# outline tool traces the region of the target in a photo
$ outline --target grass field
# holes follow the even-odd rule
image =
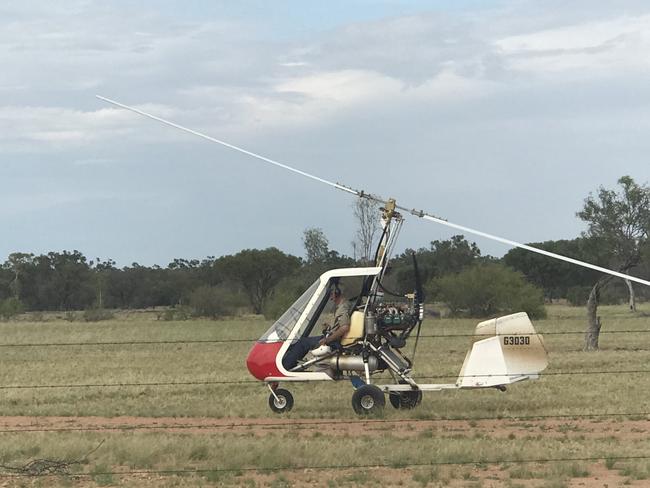
[[[550,351],[550,366],[540,380],[511,386],[505,394],[493,389],[426,393],[419,409],[408,411],[387,410],[379,421],[358,421],[350,405],[352,389],[349,383],[314,383],[289,385],[296,401],[293,412],[278,418],[267,407],[268,391],[248,375],[244,362],[252,343],[270,324],[258,317],[225,321],[198,320],[177,322],[158,321],[152,313],[123,314],[116,320],[95,323],[71,322],[60,319],[0,323],[3,344],[251,339],[241,342],[0,347],[2,373],[0,465],[17,467],[37,458],[77,460],[104,439],[102,446],[82,463],[71,466],[70,471],[90,476],[7,480],[13,483],[79,485],[175,486],[214,485],[284,486],[319,483],[324,486],[384,485],[447,486],[571,486],[572,480],[609,476],[613,482],[650,486],[650,459],[622,460],[617,458],[649,455],[650,374],[650,328],[650,306],[644,304],[632,315],[622,307],[602,307],[603,327],[600,352],[582,353],[582,334],[555,334],[583,330],[585,310],[558,305],[550,306],[548,319],[534,322]],[[417,349],[416,376],[451,376],[426,382],[454,382],[470,342],[469,337],[423,337]],[[471,334],[477,320],[427,319],[423,328],[424,335]],[[111,473],[144,470],[200,470],[196,473],[147,473],[120,475]],[[109,386],[142,383],[207,383],[224,381],[232,384]],[[348,465],[382,465],[386,468],[306,469]],[[45,426],[63,428],[67,425],[89,430],[24,431]],[[520,462],[562,458],[586,460],[551,463]],[[146,423],[157,428],[133,429]],[[278,466],[298,469],[274,471]]]

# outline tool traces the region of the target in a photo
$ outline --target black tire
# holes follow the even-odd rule
[[[363,385],[355,391],[352,397],[352,405],[355,412],[359,415],[375,415],[381,413],[385,405],[385,398],[383,393],[376,385]]]
[[[392,406],[397,409],[412,409],[416,407],[421,403],[422,397],[422,391],[418,390],[410,390],[412,391],[391,392],[389,395],[389,400]]]
[[[294,401],[292,394],[287,390],[279,388],[275,390],[274,389],[275,397],[272,393],[269,397],[269,406],[273,412],[280,414],[290,411],[293,407]]]

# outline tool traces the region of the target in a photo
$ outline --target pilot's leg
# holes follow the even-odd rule
[[[300,339],[295,343],[289,347],[283,358],[282,362],[285,369],[290,370],[296,366],[299,360],[303,358],[308,352],[318,346],[322,336],[314,336],[312,337],[304,337]]]

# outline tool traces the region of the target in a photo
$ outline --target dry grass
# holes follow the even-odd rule
[[[478,431],[476,421],[459,430],[428,429],[408,439],[388,427],[379,434],[343,436],[324,427],[316,433],[289,429],[269,430],[262,436],[249,432],[192,433],[176,432],[40,433],[3,434],[0,438],[2,464],[20,464],[36,457],[68,458],[80,455],[105,438],[106,443],[81,470],[95,473],[89,480],[61,479],[61,484],[181,486],[227,484],[249,486],[285,486],[322,480],[322,486],[372,485],[378,479],[415,486],[564,486],[569,479],[587,476],[595,463],[502,464],[496,473],[486,473],[493,465],[456,467],[438,466],[405,469],[409,464],[602,456],[606,469],[617,472],[633,483],[650,477],[650,465],[647,461],[621,462],[604,459],[648,454],[650,446],[644,435],[591,435],[570,420],[548,427],[533,421],[518,424],[518,432],[500,436]],[[512,386],[505,394],[495,390],[457,391],[427,394],[418,410],[407,412],[386,410],[386,419],[470,418],[491,417],[507,419],[520,416],[650,412],[650,374],[555,375],[551,373],[650,369],[650,333],[602,334],[600,353],[582,353],[582,335],[546,335],[545,340],[550,352],[549,374],[540,380]],[[251,343],[227,343],[1,348],[2,385],[28,385],[251,380],[243,364]],[[268,418],[273,415],[267,407],[267,390],[260,384],[237,385],[24,389],[4,389],[0,398],[0,413],[7,415],[226,417]],[[202,340],[258,337],[270,324],[258,318],[224,321],[161,322],[152,315],[133,314],[97,324],[61,320],[8,322],[0,324],[2,343],[123,341],[136,340]],[[351,386],[346,383],[290,385],[297,403],[288,418],[356,419],[350,406]],[[421,338],[416,367],[419,376],[457,374],[470,341],[467,337]],[[584,310],[561,306],[549,307],[549,319],[534,322],[539,332],[581,331],[584,326]],[[602,307],[603,330],[650,330],[647,304],[634,316],[621,307]],[[251,471],[224,472],[220,469],[344,464],[382,464],[395,469],[379,473],[376,469],[336,471],[324,475],[304,470],[271,473]],[[471,334],[477,320],[428,320],[422,334]],[[126,477],[101,473],[115,470],[206,468],[202,475]]]

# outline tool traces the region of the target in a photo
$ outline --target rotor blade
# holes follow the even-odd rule
[[[166,120],[130,106],[118,102],[96,94],[97,98],[124,109],[131,111],[175,128],[192,134],[250,156],[309,178],[355,195],[360,195],[361,192],[307,173],[279,162],[228,143],[194,130]]]
[[[435,222],[461,231],[479,236],[515,247],[520,248],[549,257],[557,259],[621,278],[627,280],[650,286],[650,281],[645,280],[629,275],[568,257],[521,243],[456,224],[447,221],[420,211],[407,210],[412,214],[427,220]]]
[[[228,143],[194,130],[166,120],[143,111],[96,94],[97,98],[116,106],[136,113],[164,124],[221,145],[239,152],[314,180],[328,185],[351,194],[378,202],[384,202],[385,200],[377,196],[353,189],[341,184],[332,182],[289,166],[274,160]],[[398,209],[408,212],[418,217],[428,220],[459,230],[489,239],[567,262],[638,283],[650,286],[650,282],[636,277],[591,264],[514,241],[446,221],[446,220],[424,212],[397,205]]]

